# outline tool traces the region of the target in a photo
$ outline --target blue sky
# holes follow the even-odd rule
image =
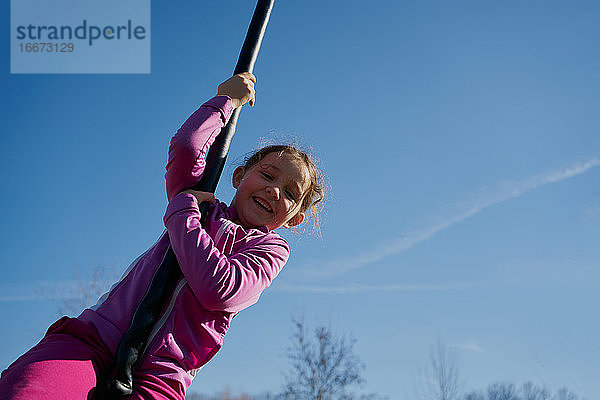
[[[276,2],[255,72],[258,79],[256,105],[243,110],[229,158],[231,165],[265,138],[294,137],[315,148],[331,186],[321,237],[283,233],[292,244],[292,257],[283,272],[257,304],[235,318],[223,349],[197,377],[192,390],[210,393],[228,386],[235,392],[280,389],[292,327],[291,315],[303,314],[309,323],[324,323],[357,339],[356,351],[365,363],[366,389],[395,398],[411,398],[419,365],[426,363],[429,349],[439,336],[458,352],[464,390],[479,389],[494,381],[534,381],[555,388],[566,385],[590,399],[600,396],[597,304],[600,300],[600,112],[600,5],[596,2],[521,1],[319,2]],[[163,178],[168,139],[194,109],[212,96],[232,71],[255,3],[236,1],[234,10],[226,3],[170,4],[152,2],[151,75],[10,75],[9,44],[9,3],[1,5],[5,24],[2,57],[2,141],[0,162],[3,275],[0,285],[0,366],[2,370],[37,341],[56,316],[56,306],[39,295],[40,289],[73,284],[73,268],[85,271],[101,264],[118,274],[162,233],[162,217],[166,202]],[[216,195],[225,202],[232,199],[229,166]]]

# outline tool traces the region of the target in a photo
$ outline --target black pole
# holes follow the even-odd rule
[[[219,179],[225,164],[230,145],[234,135],[241,107],[237,107],[234,111],[228,123],[220,134],[216,138],[208,153],[206,160],[207,167],[204,172],[201,181],[193,188],[195,189],[214,193]],[[273,5],[274,0],[259,0],[255,10],[243,45],[234,71],[234,75],[239,73],[248,72],[253,72],[254,67],[266,28]]]
[[[116,354],[113,372],[106,379],[106,383],[98,385],[99,389],[96,395],[96,399],[113,399],[131,395],[133,388],[132,371],[143,354],[149,337],[165,306],[174,292],[175,287],[183,275],[171,246],[169,246],[161,264],[155,273],[146,293],[135,312],[130,327],[121,340]],[[241,107],[237,107],[234,111],[228,123],[216,138],[207,155],[206,166],[201,181],[192,189],[214,193],[225,164],[231,142],[234,135]],[[234,71],[234,75],[243,72],[253,72],[254,67],[273,5],[274,0],[259,0],[256,7]],[[208,202],[199,206],[203,216],[208,208]]]

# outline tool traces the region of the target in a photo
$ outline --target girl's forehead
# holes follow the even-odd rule
[[[270,169],[282,173],[289,181],[298,185],[298,189],[304,191],[308,185],[309,181],[309,171],[305,164],[297,158],[286,153],[281,154],[279,153],[268,153],[257,165],[262,169]]]

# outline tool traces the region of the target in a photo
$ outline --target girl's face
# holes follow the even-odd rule
[[[240,224],[248,228],[254,228],[266,226],[269,231],[283,226],[290,227],[300,224],[304,218],[304,213],[299,212],[303,197],[308,185],[308,169],[288,154],[269,153],[259,162],[247,170],[242,167],[238,167],[233,174],[233,185],[237,190],[231,205],[236,208]]]

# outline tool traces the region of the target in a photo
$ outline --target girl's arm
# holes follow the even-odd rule
[[[242,250],[229,257],[224,256],[215,246],[212,239],[201,226],[197,198],[189,193],[181,193],[173,198],[168,206],[164,219],[169,235],[171,244],[183,273],[196,297],[206,309],[230,312],[238,312],[257,302],[262,291],[267,288],[284,266],[289,256],[289,249],[286,241],[273,232],[248,241]]]
[[[170,144],[168,161],[165,173],[167,197],[169,201],[179,192],[192,187],[200,181],[205,167],[205,156],[208,149],[231,116],[233,109],[231,98],[224,96],[216,96],[202,105],[199,109],[192,114],[172,138]]]
[[[218,95],[202,105],[197,111],[193,113],[172,138],[169,148],[169,156],[165,174],[167,195],[169,201],[177,194],[183,190],[191,188],[199,182],[205,167],[205,156],[210,146],[231,117],[233,109],[242,105],[249,101],[252,106],[254,102],[254,84],[256,79],[251,73],[244,73],[233,76],[218,86]]]

